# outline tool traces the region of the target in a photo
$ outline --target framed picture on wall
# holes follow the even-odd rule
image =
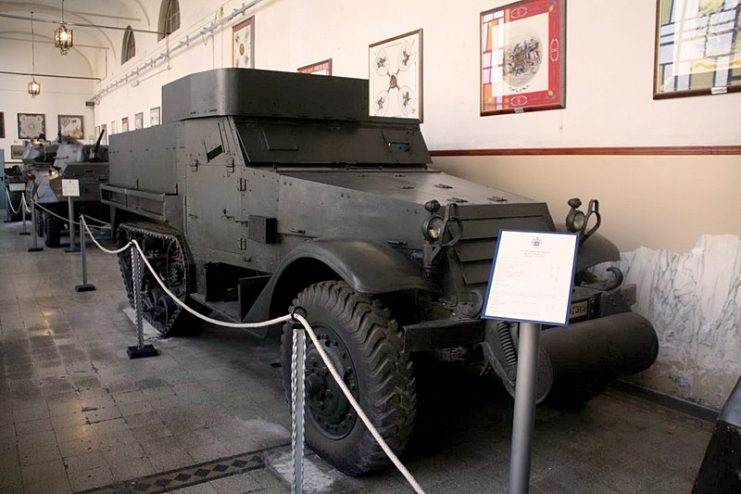
[[[653,99],[726,93],[741,90],[741,30],[741,19],[738,0],[699,0],[678,2],[673,0],[657,0],[654,82]]]
[[[480,13],[480,55],[481,59],[480,112],[481,116],[505,113],[516,113],[535,110],[558,109],[565,107],[565,0],[524,0]]]
[[[134,115],[134,128],[138,130],[143,128],[143,112],[139,112]]]
[[[413,118],[422,121],[423,105],[423,67],[422,63],[423,51],[423,30],[420,29],[369,45],[369,115],[374,116]]]
[[[301,67],[296,70],[300,73],[331,76],[332,74],[332,58]]]
[[[255,28],[254,16],[253,16],[233,26],[232,39],[232,66],[240,68],[254,68],[254,50]]]
[[[4,112],[0,112],[0,138],[5,138],[5,131],[4,116]]]
[[[121,120],[121,132],[128,132],[129,130],[129,122],[128,117],[123,117]]]
[[[18,113],[17,117],[18,121],[18,139],[36,139],[43,136],[45,138],[45,114]]]
[[[78,139],[83,139],[84,135],[83,116],[75,115],[58,115],[58,127],[62,136],[66,136]]]
[[[14,160],[21,160],[25,149],[25,145],[12,145],[10,146],[11,154],[11,159]]]
[[[155,107],[150,109],[150,126],[153,126],[160,125],[160,107]]]

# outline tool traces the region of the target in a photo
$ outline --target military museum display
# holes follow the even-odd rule
[[[33,200],[60,217],[55,216],[43,210],[38,211],[36,225],[39,236],[43,236],[48,247],[59,247],[61,236],[68,224],[58,217],[69,218],[68,199],[62,195],[62,179],[75,179],[79,181],[80,196],[73,199],[75,217],[82,213],[104,221],[108,219],[108,209],[100,201],[100,184],[108,181],[108,147],[100,144],[104,133],[102,131],[95,144],[84,144],[73,138],[60,136],[55,142],[29,141],[23,153],[23,170],[26,180],[26,197]]]
[[[258,321],[286,314],[293,307],[301,307],[335,365],[376,428],[396,453],[404,451],[416,418],[415,353],[465,359],[477,358],[491,366],[511,393],[514,389],[517,360],[517,324],[480,319],[499,229],[557,230],[546,204],[458,178],[429,168],[430,156],[416,120],[368,117],[368,84],[365,80],[243,69],[220,69],[190,75],[162,87],[163,125],[110,136],[110,182],[101,186],[102,201],[111,207],[111,220],[120,245],[136,238],[160,277],[180,299],[230,321]],[[579,199],[572,199],[565,229],[581,235],[569,327],[543,327],[537,397],[577,402],[592,398],[617,378],[647,369],[657,357],[658,342],[650,322],[631,311],[636,288],[622,285],[623,275],[613,267],[602,280],[589,268],[619,259],[618,248],[596,231],[602,220],[597,201],[591,201],[584,213]],[[311,344],[306,356],[306,435],[309,446],[347,474],[359,475],[387,466],[388,459],[339,390]],[[128,297],[141,290],[145,318],[164,336],[189,328],[187,316],[145,271],[140,286],[132,286],[129,252],[119,257]],[[290,396],[291,324],[265,334],[282,334],[283,373]]]

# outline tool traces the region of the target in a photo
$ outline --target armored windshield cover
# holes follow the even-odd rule
[[[225,68],[191,74],[162,87],[163,122],[166,123],[194,118],[231,115],[321,119],[359,121],[368,119],[368,84],[367,80],[250,69]]]

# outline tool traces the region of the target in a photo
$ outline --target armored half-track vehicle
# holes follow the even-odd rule
[[[41,209],[37,215],[36,226],[39,235],[44,237],[46,246],[59,247],[61,236],[67,225],[60,217],[67,218],[69,214],[68,207],[68,199],[62,195],[62,179],[75,179],[79,181],[80,196],[73,198],[74,216],[83,213],[104,221],[108,220],[109,208],[100,202],[100,184],[108,181],[108,147],[100,144],[103,136],[102,131],[95,144],[84,144],[71,137],[61,137],[55,142],[28,142],[23,155],[23,170],[26,177],[26,197],[32,198],[48,210],[59,216],[55,216]]]
[[[120,245],[137,238],[160,277],[181,300],[207,308],[229,321],[257,321],[285,314],[293,307],[302,307],[331,359],[382,436],[397,453],[405,448],[415,421],[416,402],[414,353],[479,356],[498,373],[508,391],[514,388],[517,357],[517,325],[480,319],[499,229],[556,230],[546,204],[429,169],[430,157],[416,120],[368,117],[368,84],[365,80],[243,69],[220,69],[190,75],[162,87],[163,125],[110,136],[111,183],[101,186],[102,201],[112,207],[112,220]],[[603,281],[590,272],[590,267],[619,258],[616,247],[595,231],[600,215],[595,201],[584,214],[574,198],[567,225],[582,236],[569,326],[543,328],[538,396],[585,400],[619,377],[647,369],[657,357],[657,339],[650,322],[630,311],[635,288],[621,285],[623,276],[614,268]],[[341,393],[311,344],[307,350],[307,441],[312,448],[348,474],[364,474],[387,464],[384,454]],[[128,253],[120,257],[125,286],[131,300],[135,289],[143,293],[145,318],[165,336],[187,328],[186,313],[167,297],[147,271],[140,285],[132,286]],[[281,338],[285,383],[290,375],[290,327],[285,327]]]

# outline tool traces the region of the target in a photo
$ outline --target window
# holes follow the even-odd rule
[[[180,24],[180,17],[178,0],[162,0],[160,11],[158,27],[159,34],[158,35],[158,40],[161,40],[179,28]]]
[[[129,24],[124,32],[123,39],[121,55],[121,64],[123,64],[135,56],[136,52],[134,34],[133,30]]]

